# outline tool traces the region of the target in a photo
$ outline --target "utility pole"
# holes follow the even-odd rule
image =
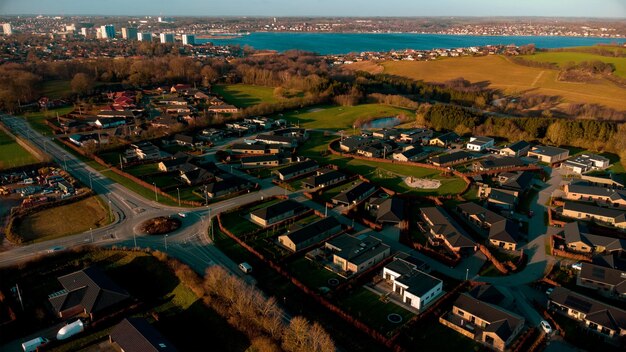
[[[134,248],[135,249],[137,248],[136,235],[133,231]]]
[[[20,306],[21,304],[22,311],[24,311],[24,307],[23,302],[20,291],[18,284],[17,285],[17,282],[15,286],[19,301],[20,301]]]
[[[180,208],[181,204],[180,193],[179,188],[175,188],[177,189],[178,199],[178,204]]]
[[[93,236],[93,232],[92,230],[94,229],[90,228],[90,231],[91,243],[95,242],[94,241]]]
[[[90,188],[93,192],[93,187],[92,176],[91,172],[89,172],[89,180],[90,184]]]
[[[164,238],[165,251],[167,251],[167,239],[168,235],[166,234]]]
[[[123,170],[123,166],[121,153],[120,155],[119,153],[120,168],[120,170]]]
[[[158,202],[157,187],[155,182],[153,182],[155,195],[155,201]]]
[[[465,280],[467,281],[468,280],[469,268],[466,268],[466,275]]]

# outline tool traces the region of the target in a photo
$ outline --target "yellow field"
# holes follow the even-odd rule
[[[503,56],[483,56],[475,57],[450,58],[433,61],[390,61],[381,63],[385,73],[407,77],[428,82],[442,82],[452,79],[462,77],[474,83],[483,82],[490,88],[499,89],[509,94],[518,94],[529,93],[556,96],[561,96],[564,103],[595,103],[619,110],[626,110],[626,89],[621,88],[606,80],[601,80],[591,83],[578,83],[557,81],[558,71],[547,69],[529,67],[513,63]],[[351,65],[347,65],[346,68],[371,72],[380,69],[368,63],[358,63]]]

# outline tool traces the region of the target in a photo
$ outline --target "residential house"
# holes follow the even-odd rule
[[[103,129],[113,128],[125,125],[127,120],[123,117],[99,117],[95,122],[96,127]]]
[[[194,137],[189,135],[181,134],[176,134],[173,139],[172,141],[181,146],[187,146],[192,147],[202,143],[197,143]]]
[[[215,178],[214,182],[210,183],[203,189],[206,193],[208,198],[212,199],[217,198],[231,194],[237,192],[245,190],[250,189],[254,186],[251,182],[247,180],[237,176],[229,174],[223,174]]]
[[[376,222],[383,224],[383,223],[396,224],[401,222],[405,219],[404,202],[401,198],[395,197],[389,198],[375,198],[370,201],[367,206],[368,210],[376,217]]]
[[[101,134],[91,133],[93,134],[74,134],[69,137],[70,142],[78,146],[83,147],[87,145],[94,144],[96,145],[100,143],[101,139]]]
[[[401,297],[402,302],[418,310],[422,310],[435,300],[441,296],[443,292],[443,281],[417,269],[416,265],[401,259],[396,258],[395,260],[385,266],[383,270],[383,277],[388,283],[392,285],[392,290]]]
[[[470,137],[469,141],[466,145],[466,149],[473,151],[480,152],[481,152],[489,148],[490,148],[494,147],[495,141],[493,138],[480,136],[481,137]]]
[[[456,152],[442,154],[437,156],[431,157],[430,156],[429,161],[432,165],[440,167],[444,167],[462,163],[471,159],[471,155],[464,151],[454,151]]]
[[[403,131],[400,134],[399,140],[404,143],[408,143],[412,144],[421,143],[430,140],[433,134],[433,131],[429,129],[415,129],[411,130]]]
[[[207,111],[211,113],[230,113],[230,114],[238,112],[238,108],[236,106],[228,104],[221,104],[219,105],[212,105],[207,108]]]
[[[276,144],[284,146],[290,148],[294,148],[298,146],[298,142],[297,138],[288,136],[284,136],[271,134],[258,134],[255,139],[257,142],[261,142],[267,144]]]
[[[276,146],[272,147],[271,145],[263,144],[249,144],[244,143],[240,144],[234,144],[231,148],[231,154],[253,155],[274,154],[281,152],[281,148]]]
[[[526,171],[519,171],[515,172],[505,172],[498,175],[497,180],[498,183],[502,189],[509,190],[521,193],[524,193],[528,191],[532,185],[534,174],[530,172]]]
[[[478,194],[480,198],[486,198],[489,204],[500,209],[506,210],[510,210],[514,209],[518,202],[519,191],[516,191],[498,188],[486,187],[480,186]]]
[[[407,162],[411,161],[415,162],[423,158],[423,148],[415,146],[410,146],[412,147],[407,148],[400,152],[396,152],[392,154],[392,158],[397,161]]]
[[[614,296],[618,298],[626,298],[626,271],[606,267],[584,262],[580,271],[577,277],[577,285],[594,289],[596,289],[606,294]]]
[[[556,163],[565,160],[569,157],[569,150],[561,148],[554,147],[548,146],[536,146],[531,148],[527,155],[530,157],[536,158],[542,162],[550,164]]]
[[[125,162],[139,161],[146,160],[152,160],[161,158],[161,153],[158,147],[153,144],[149,142],[138,142],[140,143],[131,144],[129,148],[125,150],[123,158]]]
[[[148,323],[147,319],[134,317],[132,318],[126,318],[118,324],[114,326],[109,335],[109,342],[118,350],[126,352],[176,352],[177,350],[169,341],[162,336],[158,330]]]
[[[277,170],[278,177],[281,181],[285,181],[304,175],[314,172],[318,170],[319,166],[317,162],[311,159],[309,159],[304,161],[293,164]]]
[[[303,128],[294,127],[290,127],[288,128],[284,128],[275,130],[270,133],[273,135],[285,137],[294,138],[299,142],[302,142],[308,139],[309,136],[307,130]],[[254,120],[257,121],[259,120]]]
[[[81,313],[88,314],[93,321],[95,315],[102,313],[110,312],[112,308],[118,307],[130,298],[129,294],[115,283],[98,268],[94,266],[57,278],[64,289],[48,296],[49,301],[57,314],[62,318],[68,318]]]
[[[499,306],[476,299],[467,293],[462,293],[453,304],[451,319],[455,323],[456,327],[461,329],[468,335],[488,346],[498,351],[505,351],[511,344],[524,328],[525,321],[522,317]]]
[[[516,157],[506,157],[508,156],[501,157],[489,156],[474,163],[474,169],[480,171],[491,171],[500,169],[504,169],[518,167],[526,165],[522,160]]]
[[[374,141],[370,138],[361,137],[355,136],[345,138],[340,141],[340,150],[344,152],[356,152],[360,148],[364,147],[372,143]]]
[[[362,272],[379,263],[390,255],[390,247],[383,243],[381,240],[371,236],[361,239],[347,234],[343,234],[325,243],[325,248],[331,251],[333,265],[337,268],[340,273],[347,277]]]
[[[315,189],[321,187],[327,187],[341,182],[346,180],[346,175],[341,172],[335,170],[329,169],[319,169],[316,173],[316,175],[308,177],[302,181],[303,187],[309,189]]]
[[[245,169],[251,168],[266,167],[274,167],[280,165],[282,159],[279,155],[274,154],[270,155],[262,155],[245,157],[241,158],[241,167]]]
[[[582,322],[586,328],[590,330],[610,338],[617,338],[626,335],[626,311],[617,308],[612,306],[595,300],[562,287],[555,287],[549,297],[548,308],[557,312],[571,319]]]
[[[580,179],[587,182],[592,185],[600,186],[605,187],[609,187],[621,189],[625,187],[624,183],[619,177],[619,176],[614,173],[609,173],[605,175],[581,175]]]
[[[103,110],[99,112],[95,115],[99,118],[116,118],[133,119],[135,116],[133,112],[129,110],[124,110],[120,111],[114,110]]]
[[[384,129],[377,130],[372,132],[372,137],[380,139],[389,140],[390,140],[394,139],[398,137],[400,133],[396,129],[392,129],[382,128]]]
[[[489,229],[488,238],[491,245],[508,250],[516,250],[520,235],[517,224],[492,211],[472,202],[469,202],[458,205],[458,209],[460,214],[482,229]]]
[[[566,168],[578,174],[582,174],[589,171],[596,170],[601,170],[610,167],[610,162],[608,158],[599,155],[588,153],[583,153],[566,161],[563,165]]]
[[[429,234],[428,238],[431,243],[436,244],[443,243],[454,252],[473,253],[476,249],[477,245],[465,230],[458,225],[441,207],[426,207],[421,209],[421,215],[428,226],[429,230]]]
[[[626,252],[626,239],[622,239],[592,234],[588,232],[586,226],[579,222],[566,223],[563,228],[558,228],[555,232],[555,234],[563,237],[567,251],[589,254],[620,254]]]
[[[564,186],[564,198],[571,200],[585,201],[609,204],[615,207],[626,207],[626,190],[622,190],[596,186],[590,184],[585,182],[573,182]]]
[[[360,202],[368,197],[376,191],[377,187],[368,182],[361,182],[351,188],[340,193],[332,198],[332,203],[347,206],[351,206],[356,204]]]
[[[193,168],[188,166],[191,159],[191,157],[183,153],[176,153],[171,159],[167,159],[159,162],[157,166],[159,171],[164,172],[170,172],[182,170],[187,171]]]
[[[258,209],[250,213],[250,217],[251,221],[263,227],[267,227],[281,222],[285,220],[300,214],[308,209],[307,207],[293,200],[287,199],[260,209]]]
[[[459,136],[455,133],[453,132],[449,132],[441,135],[437,137],[430,139],[429,144],[430,145],[438,146],[441,147],[446,148],[448,147],[459,140]]]
[[[281,245],[294,252],[298,251],[325,240],[331,236],[341,231],[341,225],[335,217],[330,216],[319,220],[299,228],[292,228],[285,234],[278,237],[278,241]]]
[[[626,213],[622,211],[614,209],[595,206],[567,201],[566,201],[563,207],[562,216],[582,220],[590,221],[592,220],[611,225],[621,229],[626,229]]]
[[[511,144],[501,149],[500,150],[500,155],[514,157],[521,157],[527,155],[531,145],[527,142],[522,140],[523,141],[518,141]]]
[[[211,182],[215,180],[215,176],[214,173],[208,171],[202,168],[196,167],[190,170],[181,171],[179,178],[180,180],[189,186],[195,186]]]

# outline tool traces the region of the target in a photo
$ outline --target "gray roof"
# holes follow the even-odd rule
[[[275,154],[271,154],[273,155],[260,155],[256,156],[244,157],[240,159],[242,164],[247,163],[265,162],[280,161],[280,157]]]
[[[549,295],[549,300],[560,305],[585,314],[585,319],[589,321],[614,330],[626,329],[626,311],[617,308],[595,300],[569,290],[563,287],[555,287],[553,292]]]
[[[350,204],[361,199],[365,195],[374,191],[375,190],[375,186],[368,182],[363,182],[349,189],[344,191],[332,198],[334,200]]]
[[[442,234],[453,247],[475,247],[476,243],[471,238],[444,210],[439,207],[427,207],[421,209],[423,216],[433,223],[432,227],[429,223],[431,230],[437,234]]]
[[[377,213],[377,222],[390,222],[397,223],[401,222],[404,218],[404,202],[401,198],[393,197],[384,200],[379,206]]]
[[[582,279],[594,281],[607,285],[614,286],[614,288],[618,293],[622,295],[626,294],[626,273],[625,271],[604,267],[589,263],[583,263],[582,268],[579,274],[579,278]]]
[[[340,226],[339,220],[331,216],[319,220],[304,226],[300,228],[285,234],[294,244],[298,244],[304,242],[336,227]],[[333,234],[332,233],[328,233],[327,237]]]
[[[238,144],[233,144],[231,148],[232,151],[243,150],[253,150],[264,151],[267,149],[268,145],[262,144],[252,144],[240,143]]]
[[[384,252],[390,249],[390,247],[382,243],[382,241],[372,236],[369,236],[363,240],[350,235],[345,234],[335,238],[327,243],[340,250],[334,254],[355,265],[359,265]]]
[[[588,183],[584,182],[575,182],[568,185],[568,193],[575,193],[585,195],[599,196],[606,197],[610,197],[610,199],[615,201],[621,199],[626,200],[626,191],[597,186],[594,186]]]
[[[483,284],[475,287],[468,292],[468,294],[477,299],[491,304],[498,305],[505,299],[504,295],[492,285],[488,284]]]
[[[507,341],[519,325],[524,323],[524,319],[518,315],[507,311],[502,308],[477,299],[471,296],[467,293],[462,293],[453,305],[462,310],[480,318],[490,324],[485,329],[485,331],[492,332],[499,336],[502,340]]]
[[[483,221],[490,225],[490,226],[498,222],[505,220],[506,219],[502,216],[473,202],[469,202],[458,205],[458,207],[461,211],[470,215],[474,215],[478,217]]]
[[[517,243],[520,237],[519,228],[517,224],[507,218],[506,220],[497,222],[491,226],[489,233],[489,239],[491,239],[511,243]]]
[[[251,214],[265,220],[268,220],[293,210],[297,212],[297,211],[307,207],[291,199],[287,199],[282,201],[260,209],[255,210]]]
[[[302,183],[309,185],[312,187],[317,187],[330,181],[341,178],[345,178],[345,174],[335,170],[331,170],[333,171],[326,172],[320,175],[311,176],[305,179]]]
[[[613,218],[616,223],[625,222],[626,220],[626,213],[622,211],[610,208],[600,207],[587,204],[578,203],[566,201],[563,207],[564,210],[568,210],[583,213],[606,217]]]
[[[445,164],[459,161],[471,158],[470,154],[464,151],[455,151],[457,152],[448,153],[430,158],[431,162],[441,164]]]
[[[317,169],[318,165],[316,161],[310,159],[305,161],[292,164],[283,168],[279,169],[278,172],[279,173],[283,175],[289,175],[302,170],[313,169]]]
[[[481,145],[483,145],[494,141],[494,139],[490,137],[480,136],[478,137],[473,137],[474,139],[468,142],[468,144]]]
[[[458,140],[459,138],[458,134],[457,134],[453,132],[448,132],[434,138],[432,139],[438,139],[442,141],[443,142],[452,142]]]
[[[518,152],[530,146],[531,145],[527,142],[523,140],[512,143],[507,147],[504,148],[508,148],[515,152]]]
[[[262,134],[258,134],[255,139],[259,141],[267,141],[285,143],[289,143],[289,144],[293,143],[296,139],[293,137],[284,136],[280,135]]]
[[[151,325],[143,318],[126,318],[112,329],[110,335],[111,340],[119,346],[124,352],[173,352],[178,350],[167,340]]]
[[[49,298],[50,302],[57,312],[61,312],[76,306],[81,306],[88,314],[95,313],[128,299],[130,297],[128,293],[116,284],[97,267],[90,267],[58,278],[65,291],[63,294],[55,295]]]
[[[566,152],[569,153],[569,150],[561,148],[554,147],[548,146],[543,146],[539,145],[532,148],[530,151],[534,153],[552,157],[552,156],[556,156]]]
[[[502,188],[515,190],[522,192],[526,190],[531,186],[534,175],[533,173],[526,171],[522,171],[520,172],[504,173],[500,175],[506,177],[506,181],[505,181],[500,184]]]
[[[514,157],[500,157],[490,156],[484,159],[483,159],[478,162],[483,169],[501,168],[524,166],[525,164],[521,159]]]
[[[396,258],[393,262],[389,263],[384,267],[401,275],[395,281],[409,287],[405,290],[419,297],[431,290],[437,285],[442,283],[442,280],[436,278],[417,269],[415,265],[404,260]]]
[[[582,223],[577,222],[566,223],[561,231],[562,231],[566,244],[577,242],[583,242],[588,245],[596,247],[597,246],[605,247],[608,252],[619,251],[626,251],[626,239],[615,238],[588,233],[586,228]]]
[[[517,198],[518,197],[513,194],[509,193],[504,190],[499,189],[495,188],[492,188],[490,193],[489,195],[489,199],[491,199],[508,204],[515,204],[515,202]]]

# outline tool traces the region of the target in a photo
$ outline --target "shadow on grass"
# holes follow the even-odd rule
[[[110,277],[119,285],[124,288],[134,297],[146,302],[149,302],[161,299],[176,288],[180,281],[173,273],[168,270],[163,270],[163,263],[159,262],[154,256],[142,256],[134,259],[128,263],[111,269],[109,272]]]

